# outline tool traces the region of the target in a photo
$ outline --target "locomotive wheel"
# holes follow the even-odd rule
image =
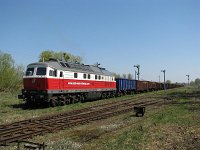
[[[74,104],[75,102],[74,98],[73,97],[70,101],[71,104]]]
[[[64,100],[60,102],[60,105],[63,106],[65,105],[65,101]]]
[[[53,99],[51,99],[50,102],[51,107],[55,107],[56,105],[56,101]]]
[[[56,100],[56,106],[61,106],[61,101],[60,100]]]
[[[103,99],[107,98],[106,97],[104,93],[102,93],[102,97],[101,95],[102,99]]]
[[[106,94],[106,99],[110,98],[109,97],[109,94],[107,92]]]
[[[107,96],[104,92],[103,97],[104,100],[105,98],[106,100]]]
[[[111,92],[110,94],[112,99],[114,96],[114,94]]]
[[[58,96],[58,100],[57,100],[60,106],[64,106],[65,104],[65,98],[62,94],[59,98]]]
[[[86,97],[82,96],[80,98],[81,103],[84,103],[85,102],[85,98]]]
[[[70,104],[70,99],[68,97],[65,101],[65,104]]]
[[[75,96],[72,96],[70,101],[72,105],[73,104],[74,104],[80,101],[80,100],[77,96],[73,95]]]

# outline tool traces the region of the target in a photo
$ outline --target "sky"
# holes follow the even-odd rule
[[[152,81],[159,81],[159,75],[162,82],[164,74],[160,71],[166,69],[166,80],[170,80],[173,82],[187,82],[187,75],[190,74],[190,81],[200,77],[200,0],[58,0],[0,0],[0,51],[11,54],[16,64],[27,66],[30,63],[37,62],[40,54],[43,50],[64,51],[83,57],[83,64],[93,64],[98,62],[109,71],[121,74],[126,74],[130,73],[134,75],[136,68],[132,66],[140,64],[140,79]]]

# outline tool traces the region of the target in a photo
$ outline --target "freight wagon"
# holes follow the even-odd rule
[[[116,87],[117,91],[116,91],[119,96],[127,94],[134,94],[136,90],[136,80],[125,79],[121,78],[116,78]]]
[[[136,83],[136,92],[139,93],[144,92],[148,92],[149,90],[149,81],[143,81],[137,80]]]

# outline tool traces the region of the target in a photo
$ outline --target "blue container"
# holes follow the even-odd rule
[[[120,78],[116,78],[116,85],[118,93],[120,91],[135,91],[136,89],[136,80],[124,79]]]

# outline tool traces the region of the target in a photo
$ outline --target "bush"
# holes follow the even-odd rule
[[[0,51],[0,92],[5,91],[15,91],[20,89],[22,85],[23,67],[24,66],[21,66],[15,65],[14,60],[13,60],[11,55],[7,53],[4,53]]]

